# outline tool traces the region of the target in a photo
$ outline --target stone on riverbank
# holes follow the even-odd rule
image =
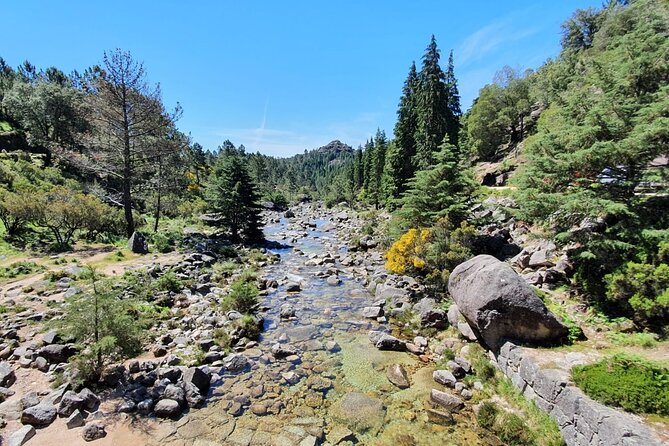
[[[457,266],[450,275],[448,288],[460,311],[471,327],[487,346],[495,350],[499,348],[505,339],[510,339],[527,342],[544,342],[558,339],[568,335],[568,330],[547,308],[522,278],[508,265],[489,255],[479,255]]]

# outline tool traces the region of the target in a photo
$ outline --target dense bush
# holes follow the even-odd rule
[[[397,274],[414,273],[420,273],[426,265],[424,256],[430,234],[429,229],[414,229],[412,228],[399,238],[385,254],[386,263],[385,265],[387,269]]]
[[[445,289],[451,272],[456,266],[472,257],[476,251],[477,232],[475,228],[465,222],[456,227],[446,218],[442,218],[432,227],[428,229],[411,229],[401,236],[390,248],[385,255],[387,269],[398,274],[414,274],[423,276],[435,287]]]
[[[123,234],[124,228],[123,213],[118,209],[112,208],[93,195],[77,192],[63,186],[55,186],[46,191],[28,190],[17,192],[4,192],[0,200],[0,217],[9,235],[15,235],[26,229],[29,224],[37,228],[44,228],[52,235],[55,248],[60,249],[68,248],[78,232],[86,232],[85,237],[92,240],[102,235],[113,237]]]
[[[651,362],[638,357],[619,354],[589,365],[577,366],[572,369],[572,377],[575,383],[589,396],[607,405],[619,406],[628,411],[635,413],[652,413],[662,415],[669,415],[669,368],[657,363]]]
[[[244,314],[249,313],[254,309],[258,302],[258,297],[259,293],[257,288],[254,284],[244,280],[237,280],[232,284],[229,292],[223,300],[222,305],[224,311],[234,310]]]
[[[629,308],[633,318],[638,324],[646,326],[655,322],[666,322],[666,318],[669,317],[669,265],[665,263],[657,265],[642,263],[628,262],[619,272],[607,275],[604,280],[608,283],[606,295],[608,300]]]
[[[36,201],[32,198],[30,194],[2,191],[0,194],[0,219],[4,225],[7,236],[14,236],[24,232],[28,223],[34,220],[38,214],[39,210]]]
[[[266,199],[274,204],[274,209],[281,211],[288,209],[288,200],[283,192],[276,190],[270,192],[266,195]]]
[[[428,240],[428,247],[426,251],[425,258],[430,272],[427,277],[434,283],[444,288],[447,286],[449,276],[451,272],[456,266],[474,256],[476,251],[475,247],[477,238],[477,232],[474,227],[463,221],[459,227],[454,226],[448,219],[442,217],[434,226],[431,230]]]
[[[167,272],[158,278],[153,284],[153,288],[159,291],[168,291],[176,293],[180,291],[184,285],[182,281],[178,278],[174,272]]]

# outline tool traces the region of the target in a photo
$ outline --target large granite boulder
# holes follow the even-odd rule
[[[450,275],[448,286],[449,291],[460,311],[475,333],[488,346],[496,351],[505,339],[523,342],[546,342],[565,337],[568,333],[567,328],[550,312],[525,281],[508,265],[489,255],[479,255],[457,266]]]
[[[128,246],[130,250],[134,253],[141,254],[147,254],[149,251],[148,247],[148,243],[145,236],[140,232],[135,231],[130,238],[128,242]]]

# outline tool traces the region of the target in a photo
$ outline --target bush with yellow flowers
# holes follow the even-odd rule
[[[411,228],[395,242],[385,254],[386,263],[385,265],[388,270],[398,274],[413,273],[417,273],[424,269],[426,265],[424,255],[430,234],[430,229],[419,229]]]

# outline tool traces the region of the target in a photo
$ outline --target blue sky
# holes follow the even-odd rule
[[[402,86],[412,60],[419,62],[432,34],[436,36],[444,67],[450,50],[454,49],[455,65],[464,110],[468,109],[480,88],[491,81],[495,72],[505,64],[518,68],[534,68],[559,52],[560,25],[577,8],[601,5],[601,0],[483,1],[368,0],[318,1],[129,1],[99,2],[89,1],[7,0],[3,5],[0,53],[12,67],[27,59],[40,68],[56,66],[68,72],[101,62],[103,51],[119,47],[131,51],[135,58],[144,62],[151,82],[160,82],[167,107],[179,101],[185,110],[178,127],[209,150],[228,139],[251,150],[279,156],[288,156],[339,139],[356,147],[380,128],[391,136]]]

